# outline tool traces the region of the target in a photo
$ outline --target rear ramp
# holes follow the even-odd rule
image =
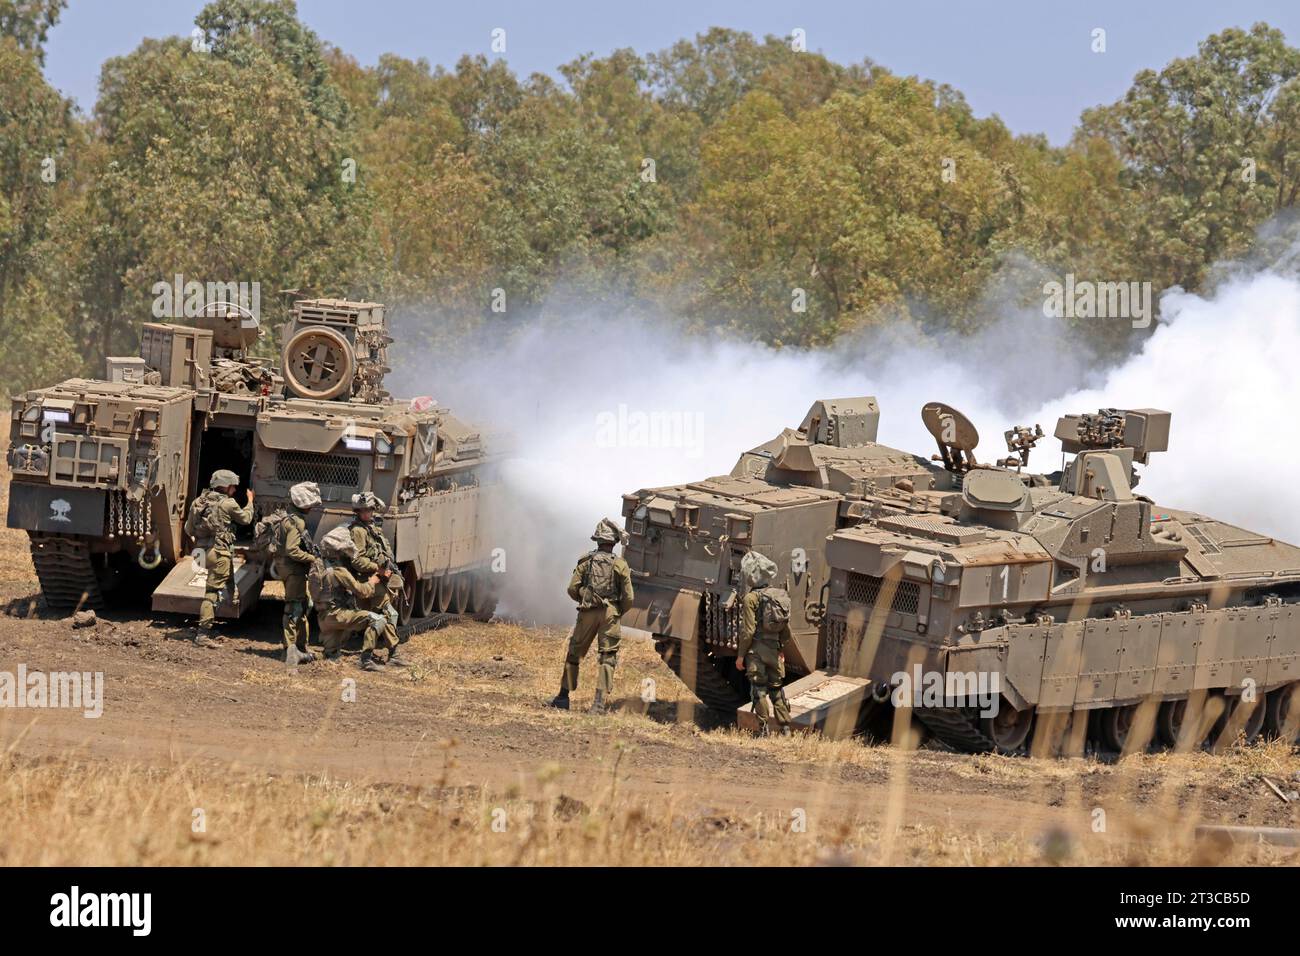
[[[853,736],[862,707],[869,702],[872,685],[870,680],[817,670],[785,686],[785,694],[790,707],[792,728],[807,733],[819,732],[831,739],[843,739]],[[751,702],[737,708],[737,728],[756,732],[760,727]]]
[[[152,594],[152,611],[197,616],[206,588],[207,572],[186,555],[169,573]],[[265,574],[265,564],[248,560],[245,553],[237,549],[234,554],[234,583],[238,590],[240,599],[237,606],[233,600],[231,589],[227,589],[216,611],[217,618],[234,619],[255,606],[260,596]]]

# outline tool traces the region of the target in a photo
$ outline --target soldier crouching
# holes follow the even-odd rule
[[[569,597],[578,603],[577,620],[569,641],[560,691],[550,705],[567,711],[570,691],[577,688],[580,662],[595,638],[599,638],[597,688],[590,712],[598,714],[606,712],[611,694],[621,635],[619,620],[632,603],[634,598],[630,569],[625,560],[613,554],[614,545],[621,539],[622,531],[611,521],[603,518],[592,536],[598,548],[579,559],[568,588]]]
[[[319,545],[323,561],[323,568],[309,577],[309,584],[313,589],[312,599],[317,604],[323,654],[326,660],[337,660],[348,637],[355,633],[363,634],[363,647],[359,667],[369,671],[382,671],[386,666],[374,658],[374,649],[381,643],[387,646],[386,619],[383,614],[360,607],[358,603],[369,601],[380,581],[379,575],[373,573],[366,581],[358,581],[349,570],[349,564],[355,558],[356,548],[347,528],[336,527],[323,538]]]
[[[376,515],[385,508],[384,502],[370,491],[352,495],[352,506],[355,517],[348,527],[357,552],[351,563],[351,571],[360,576],[379,575],[380,583],[372,597],[362,604],[362,608],[382,613],[386,619],[385,643],[388,648],[387,664],[400,667],[408,666],[409,662],[400,654],[397,627],[399,616],[395,601],[404,584],[390,544],[382,529],[382,520]]]

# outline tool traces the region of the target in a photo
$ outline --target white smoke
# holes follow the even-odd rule
[[[842,338],[830,351],[776,350],[750,343],[687,335],[662,316],[628,307],[617,319],[594,310],[562,320],[538,320],[490,351],[398,370],[403,394],[431,394],[467,420],[512,432],[515,447],[504,471],[511,502],[496,534],[505,550],[509,583],[502,611],[546,623],[566,621],[573,613],[564,591],[571,570],[601,516],[621,520],[621,494],[649,487],[686,482],[729,472],[741,452],[799,424],[814,399],[874,394],[882,407],[881,442],[927,456],[936,449],[918,414],[924,403],[940,399],[963,410],[981,430],[980,461],[1005,456],[1002,432],[1011,425],[1041,423],[1049,435],[1031,457],[1031,470],[1049,472],[1060,466],[1060,446],[1049,437],[1060,414],[1109,407],[1161,407],[1174,413],[1170,449],[1147,465],[1141,490],[1164,505],[1202,511],[1289,540],[1300,540],[1300,495],[1293,480],[1300,455],[1290,423],[1300,399],[1292,371],[1300,350],[1300,283],[1265,272],[1226,281],[1212,297],[1166,293],[1161,324],[1129,359],[1107,369],[1096,364],[1078,338],[1037,309],[1020,307],[973,337],[931,338],[909,327]]]

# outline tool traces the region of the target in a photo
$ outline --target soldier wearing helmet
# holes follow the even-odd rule
[[[784,589],[772,585],[779,570],[774,562],[760,552],[748,551],[741,560],[741,573],[748,590],[742,602],[740,635],[737,649],[736,668],[745,672],[749,682],[754,713],[760,720],[760,732],[766,734],[774,716],[783,737],[790,734],[790,710],[783,688],[785,674],[783,648],[790,638],[789,626],[790,598]]]
[[[337,660],[349,635],[363,633],[363,650],[360,661],[361,668],[370,671],[384,671],[384,664],[374,658],[373,649],[384,633],[386,622],[383,614],[366,609],[363,605],[371,599],[381,580],[378,574],[372,574],[365,580],[357,580],[349,568],[356,556],[356,547],[348,530],[340,526],[331,530],[319,543],[324,566],[318,578],[314,571],[309,579],[313,589],[312,599],[317,602],[322,648],[326,660]]]
[[[285,663],[302,664],[313,662],[314,656],[309,649],[309,615],[311,603],[307,588],[307,577],[318,550],[307,528],[310,513],[322,505],[319,487],[315,482],[301,482],[290,487],[290,505],[284,518],[276,528],[276,572],[284,586],[284,609],[282,617],[282,634],[285,646]]]
[[[384,510],[385,502],[370,491],[352,495],[354,518],[348,527],[357,552],[350,565],[354,573],[364,576],[379,574],[381,585],[363,607],[384,615],[386,621],[383,644],[387,649],[387,664],[400,667],[408,666],[409,662],[400,654],[397,631],[398,615],[396,600],[404,585],[402,576],[398,569],[392,547],[382,529],[382,520],[377,513]]]
[[[550,706],[568,710],[570,691],[577,688],[580,663],[594,639],[598,638],[598,671],[596,692],[591,709],[591,713],[605,713],[609,704],[621,635],[619,620],[633,602],[633,591],[630,568],[624,559],[614,555],[614,546],[621,540],[622,530],[610,519],[602,519],[592,536],[598,547],[580,559],[574,571],[568,589],[569,597],[578,603],[577,621],[569,640],[560,690]]]
[[[215,620],[215,612],[225,588],[231,583],[233,570],[234,525],[248,526],[253,520],[254,491],[248,488],[246,505],[241,507],[233,497],[241,480],[235,472],[222,468],[213,473],[208,488],[192,502],[185,524],[185,530],[202,554],[203,565],[207,572],[205,592],[200,608],[198,626],[193,635],[194,644],[203,647],[215,647],[219,642],[212,637]],[[233,598],[238,603],[237,589]]]

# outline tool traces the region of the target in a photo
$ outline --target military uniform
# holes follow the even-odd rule
[[[777,722],[784,732],[790,723],[789,707],[783,688],[785,672],[782,648],[790,638],[789,625],[785,625],[780,632],[770,633],[762,630],[760,624],[760,605],[765,591],[781,589],[761,587],[749,591],[742,600],[740,633],[737,651],[738,658],[744,662],[746,675],[749,682],[755,715],[764,721],[764,727],[774,714]]]
[[[307,653],[309,640],[309,615],[311,604],[307,589],[307,576],[314,559],[314,550],[307,527],[307,511],[292,506],[279,526],[276,552],[277,572],[284,586],[284,609],[282,619],[282,634],[287,656],[288,648],[295,647],[300,653]]]
[[[624,559],[612,554],[612,543],[622,535],[616,525],[606,519],[597,528],[592,540],[611,544],[608,549],[599,548],[580,559],[572,575],[567,593],[578,605],[577,619],[569,640],[560,692],[552,702],[553,706],[568,709],[568,693],[577,687],[580,663],[595,639],[598,643],[598,671],[596,693],[592,708],[594,712],[604,712],[611,693],[621,637],[620,617],[631,606],[634,596],[630,568]],[[593,562],[608,563],[608,573],[593,574]],[[592,578],[609,580],[603,588]]]
[[[231,473],[218,472],[222,480],[231,479],[227,484],[218,484],[218,478],[214,475],[212,486],[191,503],[191,516],[201,505],[209,518],[205,523],[216,527],[198,529],[194,536],[196,546],[204,550],[205,568],[207,573],[205,592],[200,608],[198,627],[206,633],[215,626],[215,613],[223,591],[231,582],[233,570],[234,525],[248,526],[253,520],[253,501],[241,507],[234,498],[218,489],[238,483],[238,477]]]
[[[378,635],[383,632],[385,621],[383,615],[358,606],[373,597],[376,586],[365,580],[357,580],[342,560],[326,558],[325,583],[331,594],[324,608],[318,609],[322,647],[327,659],[340,653],[348,637],[354,633],[363,632],[363,657],[369,658],[365,651],[373,651]]]
[[[359,518],[355,518],[348,527],[358,554],[351,561],[351,569],[357,574],[368,577],[385,569],[395,569],[396,564],[391,547],[377,520],[363,521]],[[387,623],[385,628],[386,646],[392,648],[398,645],[397,627],[398,613],[393,597],[404,587],[401,573],[394,570],[386,582],[382,579],[372,598],[364,604],[366,609],[376,611],[384,615]]]

